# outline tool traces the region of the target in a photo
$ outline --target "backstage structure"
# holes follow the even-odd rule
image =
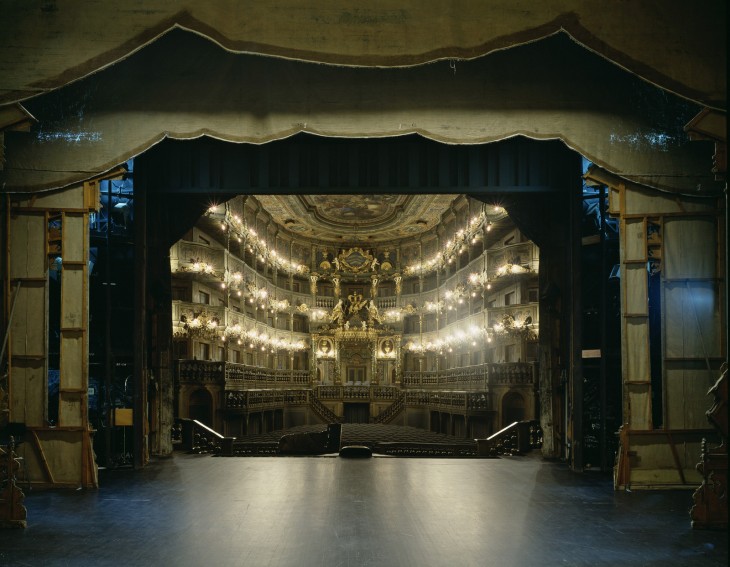
[[[613,471],[615,489],[720,487],[728,461],[711,455],[727,431],[727,413],[706,414],[726,383],[720,380],[727,360],[726,3],[642,2],[608,9],[602,2],[457,2],[430,12],[411,0],[368,7],[289,2],[147,2],[1,3],[0,31],[0,156],[3,323],[0,392],[2,442],[21,439],[22,479],[30,488],[99,487],[99,467],[143,469],[153,456],[171,456],[177,418],[194,418],[229,438],[337,421],[409,426],[462,439],[486,438],[514,421],[540,421],[543,458],[565,461],[573,471]],[[718,520],[710,511],[699,522]]]

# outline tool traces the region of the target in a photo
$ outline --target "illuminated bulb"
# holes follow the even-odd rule
[[[242,294],[243,293],[239,290],[238,292],[237,290],[237,296],[239,296],[239,298]]]
[[[492,230],[492,224],[490,220],[487,224],[486,230],[488,231],[488,232]]]

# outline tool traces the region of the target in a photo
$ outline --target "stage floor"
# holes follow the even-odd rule
[[[100,471],[100,490],[34,491],[27,494],[28,526],[25,530],[0,530],[0,566],[370,566],[640,566],[726,566],[728,557],[728,533],[691,530],[688,512],[693,491],[613,492],[610,477],[598,472],[574,474],[563,464],[542,461],[537,455],[491,459],[463,459],[296,457],[229,458],[178,454],[171,458],[155,460],[143,470]]]

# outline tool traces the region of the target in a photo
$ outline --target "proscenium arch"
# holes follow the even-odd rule
[[[241,194],[290,194],[300,192],[342,194],[357,193],[388,194],[456,193],[504,206],[524,233],[540,247],[540,288],[552,291],[540,304],[541,344],[540,373],[541,407],[546,433],[545,452],[560,457],[561,448],[557,429],[563,426],[560,361],[570,361],[569,370],[580,377],[580,234],[582,157],[557,141],[539,141],[517,138],[491,144],[451,146],[412,136],[376,139],[324,138],[301,135],[265,145],[234,144],[205,138],[189,141],[167,141],[136,158],[134,166],[136,247],[138,263],[138,313],[146,320],[138,337],[139,351],[150,354],[138,358],[136,371],[140,388],[149,372],[158,376],[160,368],[172,368],[172,361],[154,358],[172,352],[169,249],[211,205]],[[579,400],[581,380],[573,380],[572,396]],[[153,311],[158,325],[155,332],[149,327]],[[152,345],[149,338],[155,335],[160,343]],[[553,309],[558,302],[571,308]],[[575,424],[574,433],[580,435],[580,423]],[[143,365],[151,359],[152,369]]]

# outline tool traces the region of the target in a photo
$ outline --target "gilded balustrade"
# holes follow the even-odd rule
[[[297,385],[298,386],[307,386],[309,383],[309,371],[303,370],[271,369],[237,363],[226,362],[225,365],[225,378],[226,382],[238,382],[249,387],[250,385],[271,387]]]
[[[285,407],[308,404],[310,399],[309,395],[310,391],[306,389],[270,389],[266,390],[226,391],[224,395],[224,408],[231,410],[256,411],[271,409],[282,409]]]
[[[320,400],[381,401],[392,401],[397,399],[400,390],[392,386],[341,386],[324,385],[318,386],[314,389],[315,395]]]
[[[483,389],[485,385],[506,385],[513,386],[534,384],[537,376],[537,365],[533,363],[485,363],[485,364],[434,371],[404,371],[401,384],[406,388],[448,388],[471,389]]]
[[[218,361],[186,360],[177,360],[178,377],[179,383],[194,383],[221,382],[224,378],[224,373],[225,363]]]

